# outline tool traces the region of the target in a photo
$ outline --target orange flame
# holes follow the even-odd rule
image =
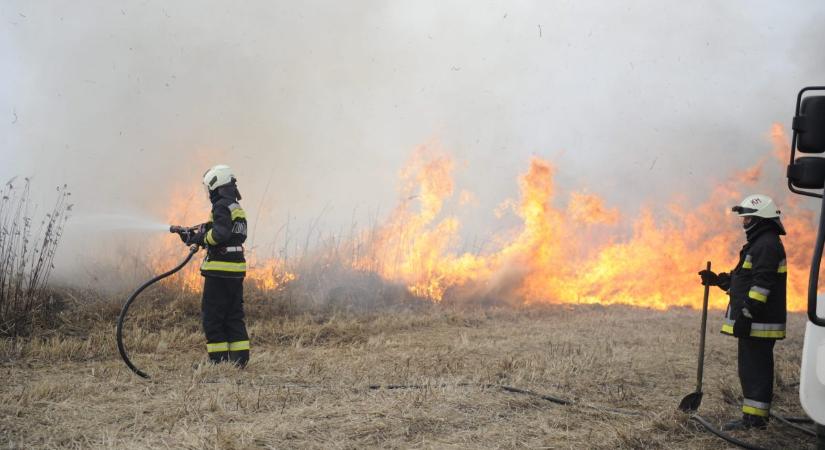
[[[208,211],[208,204],[202,189],[186,189],[178,188],[172,190],[172,195],[166,211],[158,212],[167,219],[167,223],[175,225],[191,225],[205,221],[206,217],[196,217],[204,211]],[[168,234],[160,242],[149,249],[149,257],[154,271],[158,273],[168,271],[179,263],[186,254],[187,249],[176,235]],[[203,284],[198,269],[197,254],[192,261],[175,276],[165,279],[164,283],[168,286],[176,286],[186,292],[199,292]]]
[[[738,220],[728,210],[746,194],[762,188],[783,207],[783,222],[789,235],[784,240],[788,257],[788,308],[793,311],[804,310],[808,266],[815,237],[814,212],[805,208],[799,198],[786,193],[781,173],[789,153],[787,139],[780,124],[771,128],[772,153],[713,188],[702,203],[679,197],[663,206],[643,205],[632,218],[621,214],[597,195],[584,191],[569,193],[565,207],[555,207],[554,165],[542,158],[532,158],[527,171],[519,178],[520,200],[505,200],[495,211],[496,218],[512,211],[521,221],[520,228],[492,237],[493,250],[480,254],[455,252],[462,228],[458,218],[443,213],[444,206],[454,194],[454,161],[435,145],[421,146],[400,173],[400,202],[384,222],[354,239],[348,256],[322,257],[326,268],[338,257],[337,263],[359,270],[378,274],[389,282],[405,284],[412,294],[436,301],[484,299],[517,303],[579,303],[624,304],[660,309],[676,306],[697,307],[701,305],[701,288],[697,274],[709,259],[717,272],[726,271],[734,266],[745,237]],[[259,258],[250,251],[248,278],[262,291],[276,290],[300,278],[278,258]],[[179,214],[192,199],[192,194],[175,197],[169,218],[176,224],[185,220]],[[197,269],[185,273],[183,287],[192,290],[201,288]],[[725,308],[728,298],[715,288],[709,304],[714,308]],[[475,197],[468,191],[459,192],[457,205],[475,203]],[[171,239],[158,251],[179,254],[179,244]],[[164,268],[168,266],[169,257],[162,259]]]
[[[400,203],[384,224],[368,238],[369,250],[365,256],[354,261],[353,267],[362,270],[374,271],[389,280],[405,283],[412,294],[440,301],[447,287],[463,284],[477,277],[486,268],[482,260],[470,254],[457,256],[449,251],[458,235],[460,225],[456,218],[450,216],[435,223],[446,199],[453,194],[452,170],[454,166],[453,161],[439,150],[423,147],[415,152],[411,161],[400,173],[403,185]],[[419,208],[417,212],[410,209],[411,200],[418,200]]]
[[[254,287],[262,291],[275,291],[281,289],[288,283],[297,279],[297,275],[287,269],[284,261],[277,259],[258,259],[254,251],[246,251],[247,267],[247,284],[251,281]]]
[[[418,151],[402,174],[404,199],[415,198],[409,180],[420,182],[420,208],[416,213],[405,200],[378,231],[370,261],[355,266],[379,272],[385,279],[406,283],[412,293],[439,301],[447,294],[452,297],[484,297],[521,303],[577,303],[626,304],[661,309],[676,306],[697,307],[701,302],[697,273],[708,260],[713,261],[715,272],[727,271],[736,263],[744,235],[737,219],[727,211],[747,193],[759,187],[765,177],[767,158],[762,158],[752,166],[734,174],[710,192],[707,200],[699,204],[682,199],[674,200],[664,208],[643,207],[635,220],[623,223],[617,209],[606,207],[601,197],[587,193],[571,192],[566,209],[554,208],[555,189],[553,178],[555,169],[551,163],[540,158],[533,158],[527,172],[520,178],[521,196],[519,201],[506,201],[496,209],[496,216],[501,217],[507,209],[514,211],[523,223],[515,235],[497,237],[498,249],[485,255],[457,254],[450,252],[451,244],[457,240],[460,223],[452,217],[436,220],[442,206],[452,193],[451,172],[453,164],[449,157],[425,148]],[[802,207],[799,199],[787,194],[782,183],[780,189],[770,185],[770,192],[784,207],[783,221],[789,234],[785,240],[789,269],[789,310],[799,311],[805,308],[807,268],[815,232],[813,225],[814,213]],[[787,139],[780,125],[773,125],[771,133],[776,160],[784,164],[788,154]],[[724,308],[728,301],[723,292],[715,290],[709,303],[714,308]],[[632,230],[627,237],[621,238],[625,229]]]
[[[190,226],[208,221],[210,207],[209,203],[202,189],[197,188],[175,189],[165,215],[169,224]],[[287,283],[296,279],[297,275],[289,271],[282,260],[258,258],[255,251],[247,249],[245,254],[247,261],[247,279],[254,287],[263,291],[274,291],[280,289]],[[171,234],[149,251],[155,273],[164,272],[177,265],[185,255],[187,250],[178,237]],[[199,269],[200,263],[206,252],[202,249],[186,267],[173,277],[163,281],[167,284],[176,286],[185,292],[200,292],[203,284]]]

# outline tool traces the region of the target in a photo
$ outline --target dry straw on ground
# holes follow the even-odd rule
[[[135,362],[154,377],[147,382],[130,373],[117,357],[113,335],[118,303],[82,301],[62,312],[63,325],[32,338],[0,341],[1,373],[5,380],[0,389],[0,440],[3,448],[362,448],[366,447],[415,448],[726,448],[722,442],[695,427],[676,407],[681,397],[693,391],[699,314],[691,310],[654,311],[622,307],[549,307],[493,309],[464,309],[435,305],[383,307],[372,312],[289,313],[261,298],[248,301],[248,315],[253,344],[252,362],[246,370],[205,364],[196,298],[145,298],[127,328],[127,344]],[[709,333],[705,397],[701,411],[717,423],[735,417],[739,399],[734,340],[717,334],[714,325]],[[777,346],[776,411],[801,415],[797,394],[803,317],[795,315],[790,318],[790,338]],[[778,448],[806,448],[811,439],[773,423],[766,430],[739,436]],[[580,405],[564,406],[487,386],[505,384],[578,401]],[[368,389],[371,384],[416,384],[416,389]],[[608,407],[634,411],[631,416],[607,412]],[[717,325],[721,312],[711,312],[711,324]]]

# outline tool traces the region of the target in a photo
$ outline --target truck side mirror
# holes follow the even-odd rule
[[[803,195],[822,198],[823,200],[809,278],[808,295],[808,316],[813,325],[825,328],[825,318],[818,313],[818,303],[817,294],[819,282],[819,272],[825,244],[825,198],[822,191],[825,187],[825,158],[818,156],[805,156],[796,158],[796,152],[811,154],[825,154],[825,95],[804,95],[808,92],[825,91],[825,86],[803,88],[798,94],[794,119],[790,161],[787,170],[788,186],[792,192]]]
[[[796,113],[793,122],[793,134],[791,146],[791,159],[787,171],[789,187],[792,192],[804,195],[822,198],[822,192],[811,192],[811,190],[819,190],[825,188],[825,158],[817,156],[808,156],[795,158],[796,152],[812,154],[820,154],[825,153],[825,96],[812,96],[802,97],[806,92],[811,91],[825,90],[825,87],[809,87],[801,90],[797,98]]]
[[[798,112],[793,122],[793,128],[798,134],[798,139],[797,146],[799,151],[805,153],[821,153],[825,152],[825,117],[825,96],[811,96],[803,99]]]

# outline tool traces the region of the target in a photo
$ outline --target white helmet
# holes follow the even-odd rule
[[[203,183],[207,190],[211,192],[219,187],[226,185],[235,180],[235,178],[229,166],[220,164],[222,165],[216,165],[211,168],[204,174]]]
[[[739,205],[733,207],[730,209],[741,217],[752,216],[769,219],[778,219],[780,215],[780,211],[770,196],[760,194],[747,196]]]

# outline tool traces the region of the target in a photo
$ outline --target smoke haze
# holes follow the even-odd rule
[[[822,84],[825,3],[818,1],[779,2],[652,1],[622,2],[378,2],[85,1],[3,2],[0,6],[0,180],[30,174],[47,199],[51,185],[67,183],[73,193],[76,217],[143,213],[147,222],[161,222],[175,192],[200,193],[200,176],[210,165],[231,164],[260,241],[267,241],[289,219],[304,227],[320,215],[322,227],[332,233],[382,217],[397,201],[398,173],[415,148],[423,144],[443,149],[456,158],[456,190],[473,192],[463,211],[465,236],[482,236],[507,225],[492,213],[504,199],[518,197],[517,177],[535,154],[555,162],[559,187],[594,192],[625,215],[681,195],[689,201],[702,198],[732,170],[746,167],[772,150],[768,135],[772,123],[790,124],[795,93],[804,85]],[[145,231],[70,229],[58,271],[79,252],[122,239],[152,239]],[[191,223],[202,221],[203,197],[193,199]]]

